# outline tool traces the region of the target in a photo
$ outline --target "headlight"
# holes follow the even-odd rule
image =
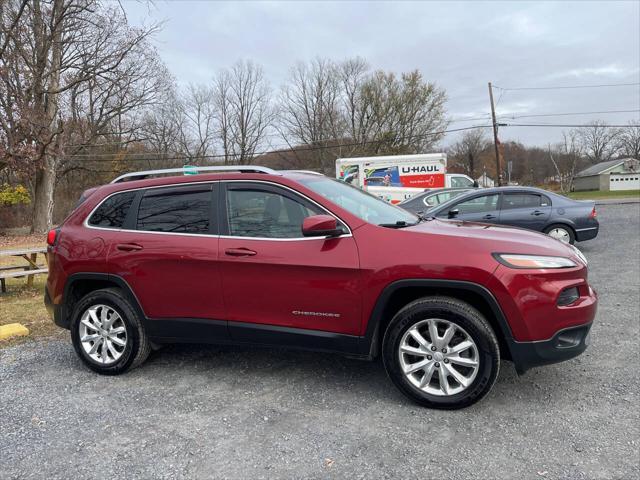
[[[496,253],[492,256],[502,264],[511,268],[528,269],[550,269],[569,268],[578,266],[573,261],[568,258],[562,257],[513,254],[500,254]]]
[[[573,249],[575,253],[578,257],[584,264],[586,266],[588,266],[588,262],[585,255],[576,247],[574,245],[570,245]]]

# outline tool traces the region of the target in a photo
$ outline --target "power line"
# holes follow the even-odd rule
[[[369,144],[384,143],[384,139],[361,142],[339,143],[331,145],[326,145],[294,147],[257,152],[253,153],[253,157],[269,154],[310,151],[331,149],[335,149],[345,147],[355,147]],[[120,153],[96,154],[74,154],[66,156],[66,158],[89,157],[98,161],[117,161],[126,157],[134,156],[138,157],[152,155],[152,156],[165,155],[165,152],[118,152]],[[491,125],[476,125],[474,126],[464,127],[433,132],[426,134],[399,137],[394,140],[408,140],[424,138],[450,133],[481,128],[489,128]],[[128,161],[164,161],[190,159],[194,158],[187,155],[158,158],[139,158],[131,159]],[[209,155],[202,155],[194,157],[200,159],[222,159],[234,156],[233,155],[215,154]],[[107,159],[97,160],[100,157],[108,157]]]
[[[566,89],[575,89],[594,88],[615,87],[636,86],[640,86],[640,82],[638,83],[630,83],[608,84],[586,85],[576,85],[560,86],[538,87],[501,87],[494,85],[492,86],[498,89],[510,91],[523,90],[543,90]]]
[[[518,124],[509,123],[503,125],[506,126],[539,127],[549,127],[572,128],[586,128],[593,127],[593,124]],[[607,124],[606,127],[618,128],[631,127],[640,127],[640,124],[636,125],[632,124]]]
[[[491,114],[487,113],[483,115],[485,116],[479,117],[463,117],[450,119],[448,122],[451,123],[460,123],[468,121],[489,120],[490,120],[490,115]]]
[[[516,115],[510,116],[506,114],[498,115],[501,119],[513,119],[524,118],[543,117],[565,116],[582,115],[603,114],[626,113],[633,113],[640,112],[640,108],[635,110],[612,110],[604,111],[582,112],[551,113],[547,114]]]

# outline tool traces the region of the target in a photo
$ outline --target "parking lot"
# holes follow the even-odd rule
[[[65,331],[56,337],[0,349],[0,478],[115,478],[279,478],[337,477],[344,478],[586,478],[637,478],[640,473],[640,347],[640,204],[598,206],[601,230],[597,239],[578,245],[589,259],[591,283],[600,295],[599,312],[592,331],[592,345],[583,356],[565,363],[535,369],[520,378],[509,363],[504,363],[495,387],[486,399],[466,410],[447,412],[423,409],[412,404],[391,385],[380,362],[364,362],[327,354],[197,346],[170,346],[156,353],[140,368],[120,377],[101,377],[80,365]]]

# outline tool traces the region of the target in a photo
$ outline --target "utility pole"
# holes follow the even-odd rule
[[[497,182],[498,186],[502,186],[503,182],[502,181],[501,164],[500,160],[498,134],[498,124],[496,120],[495,109],[493,96],[492,85],[490,81],[488,84],[492,118],[494,142],[496,166]]]

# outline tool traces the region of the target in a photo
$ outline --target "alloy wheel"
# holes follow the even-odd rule
[[[429,394],[440,396],[448,396],[457,394],[463,391],[472,384],[479,370],[479,356],[478,349],[474,340],[462,327],[450,321],[441,319],[426,319],[415,324],[405,332],[400,341],[399,352],[400,365],[407,379],[417,388]]]
[[[98,304],[90,307],[83,313],[79,326],[79,333],[81,345],[88,356],[95,361],[104,365],[113,364],[121,357],[127,344],[127,333],[126,326],[122,318],[114,308],[103,304]]]

